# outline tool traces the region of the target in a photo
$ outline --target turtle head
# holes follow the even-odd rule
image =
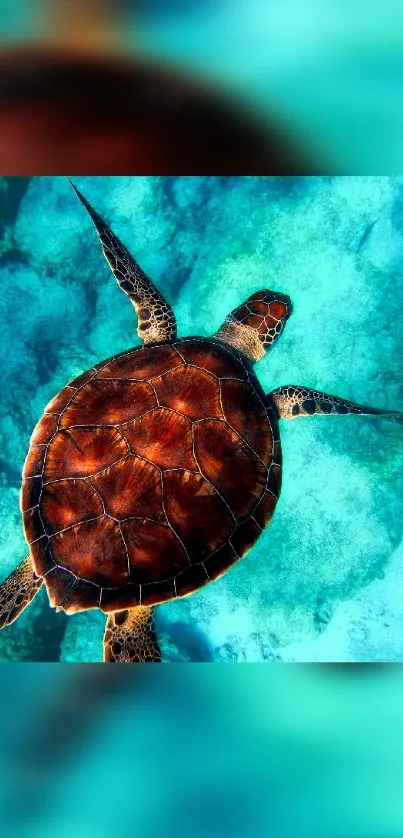
[[[272,346],[282,332],[286,322],[292,311],[292,304],[290,298],[285,294],[265,289],[257,292],[252,295],[241,305],[230,313],[216,334],[216,338],[232,346],[240,351],[253,362],[261,359]]]

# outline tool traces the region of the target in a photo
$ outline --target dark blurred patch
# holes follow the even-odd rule
[[[41,704],[32,708],[33,714],[37,716],[36,723],[28,732],[25,738],[19,740],[10,761],[10,777],[11,783],[5,803],[6,812],[11,821],[15,817],[20,821],[33,815],[38,816],[45,812],[49,804],[49,797],[46,793],[47,782],[59,769],[62,762],[67,762],[84,746],[86,736],[90,734],[92,725],[97,725],[108,701],[126,691],[134,674],[129,668],[120,670],[113,680],[102,672],[103,666],[95,665],[87,667],[73,667],[59,679],[55,678],[55,689],[48,693],[44,690],[41,697]],[[17,797],[22,795],[24,799],[23,812],[18,806]]]
[[[51,337],[47,337],[42,331],[38,331],[38,335],[31,342],[31,346],[35,357],[37,378],[40,385],[45,384],[50,380],[57,369],[59,365],[59,357],[60,347],[56,345],[55,340]]]
[[[0,472],[5,475],[7,480],[7,484],[12,487],[19,489],[21,485],[21,470],[12,464],[10,464],[8,460],[0,457]]]
[[[9,174],[54,174],[67,171],[76,174],[178,174],[228,173],[235,174],[296,174],[313,170],[306,157],[285,135],[279,126],[263,123],[253,111],[249,112],[236,101],[232,101],[203,82],[165,68],[127,58],[92,55],[49,47],[3,47],[0,58],[0,168]]]
[[[179,656],[180,660],[184,662],[213,662],[214,658],[213,651],[207,637],[195,626],[190,623],[184,621],[168,622],[165,618],[162,609],[157,609],[156,616],[156,623],[157,631],[163,643],[164,654],[163,656],[165,660],[170,660],[177,661]],[[172,645],[177,652],[177,655],[170,654],[169,648]]]
[[[41,612],[36,614],[32,622],[32,630],[34,638],[37,640],[37,648],[33,651],[32,660],[40,662],[59,662],[61,655],[61,645],[63,641],[68,619],[67,615],[63,612],[58,613],[53,609],[49,607],[47,595],[43,592],[44,603]]]
[[[180,667],[183,674],[175,678],[175,668],[138,666],[106,667],[102,663],[53,668],[43,671],[43,689],[30,704],[30,719],[35,718],[35,724],[26,722],[9,757],[2,812],[11,826],[29,824],[33,820],[45,818],[51,809],[54,783],[74,766],[80,767],[94,749],[100,751],[100,760],[109,759],[110,754],[102,751],[103,736],[110,730],[116,731],[116,747],[119,747],[119,738],[126,733],[121,727],[121,713],[130,725],[130,732],[135,731],[134,741],[139,740],[144,748],[144,725],[154,722],[158,739],[160,727],[166,727],[165,744],[169,750],[179,733],[187,740],[191,731],[204,724],[203,715],[210,708],[214,716],[214,696],[208,688],[193,683],[192,674]],[[130,784],[131,774],[139,758],[139,751],[133,754],[133,765],[116,767],[126,775],[124,781]],[[210,712],[209,729],[212,722]]]
[[[174,14],[190,12],[194,12],[194,0],[137,0],[137,12],[155,13],[166,12]],[[203,9],[223,4],[220,0],[199,0],[198,7]],[[132,0],[119,0],[119,9],[123,12],[129,12]]]
[[[329,605],[326,601],[319,597],[316,602],[316,607],[313,614],[313,619],[314,625],[316,629],[320,633],[324,631],[330,620],[331,616],[331,611]]]
[[[0,261],[5,262],[9,259],[10,252],[17,254],[13,248],[13,226],[17,217],[20,204],[28,186],[30,177],[0,177]]]
[[[20,248],[11,247],[0,254],[0,264],[3,265],[11,264],[14,265],[19,264],[25,266],[29,266],[29,260],[28,256],[19,249]],[[0,220],[0,229],[2,228],[2,224]]]
[[[0,192],[0,218],[2,223],[7,224],[14,224],[17,217],[21,201],[28,187],[30,179],[29,177],[21,177],[3,177],[3,188]]]
[[[65,764],[85,747],[94,726],[98,727],[108,702],[129,691],[136,672],[129,667],[119,668],[114,678],[110,678],[104,666],[95,664],[87,667],[72,667],[59,678],[54,678],[54,689],[42,693],[40,704],[31,708],[37,723],[29,729],[25,738],[19,738],[9,762],[9,784],[2,811],[12,824],[15,819],[20,823],[45,815],[51,798],[51,779],[59,773],[61,764]],[[22,798],[24,802],[23,808],[18,803]],[[138,697],[142,697],[142,691],[139,687]]]
[[[64,613],[57,613],[49,607],[48,597],[42,588],[23,620],[17,620],[7,628],[7,633],[2,634],[0,638],[1,653],[3,660],[16,661],[59,662],[61,655],[61,647],[68,618]]]

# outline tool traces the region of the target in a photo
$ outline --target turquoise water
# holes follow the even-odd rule
[[[402,678],[401,667],[281,666],[211,666],[129,667],[30,665],[1,667],[0,716],[0,815],[3,834],[15,838],[71,838],[104,838],[122,831],[147,838],[175,837],[272,838],[402,838],[403,810],[400,779],[403,765],[401,738],[403,732],[401,702]]]
[[[266,391],[284,384],[302,384],[377,406],[403,410],[401,310],[403,299],[403,179],[386,177],[218,178],[77,177],[74,181],[115,230],[175,307],[180,335],[214,333],[228,312],[254,291],[265,287],[290,294],[295,309],[278,344],[255,368]],[[370,417],[318,417],[281,424],[284,464],[283,491],[272,523],[246,558],[219,580],[191,597],[157,608],[157,626],[165,661],[320,661],[403,660],[403,617],[400,600],[403,571],[403,553],[401,545],[403,436],[400,426]],[[1,495],[0,572],[4,578],[26,554],[18,505],[20,475],[31,431],[48,401],[68,380],[99,361],[138,343],[132,308],[113,280],[88,217],[62,177],[1,181],[0,265],[1,311],[0,361],[3,379],[0,434],[2,491]],[[42,592],[15,624],[0,633],[0,660],[100,661],[104,616],[94,611],[68,618],[51,611]]]

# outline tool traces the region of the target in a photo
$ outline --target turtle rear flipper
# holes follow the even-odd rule
[[[104,638],[104,661],[112,663],[135,662],[141,663],[156,662],[161,662],[161,655],[154,627],[153,607],[139,606],[124,611],[120,611],[110,614],[107,621]]]
[[[296,385],[289,385],[272,391],[269,396],[276,406],[278,417],[284,419],[293,419],[300,416],[321,415],[346,415],[350,414],[379,416],[395,422],[403,424],[403,412],[390,411],[359,404],[333,395]]]
[[[38,592],[43,582],[42,578],[37,576],[34,571],[30,557],[27,557],[8,577],[0,586],[0,629],[12,623],[20,614],[31,601]]]

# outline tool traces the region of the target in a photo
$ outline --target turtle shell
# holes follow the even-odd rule
[[[68,384],[47,407],[32,436],[30,449],[24,467],[21,500],[25,531],[36,573],[44,577],[51,604],[70,613],[99,606],[105,613],[141,604],[154,604],[186,595],[221,575],[250,548],[271,517],[280,491],[281,457],[277,421],[247,360],[217,341],[193,338],[136,348],[109,359]]]

